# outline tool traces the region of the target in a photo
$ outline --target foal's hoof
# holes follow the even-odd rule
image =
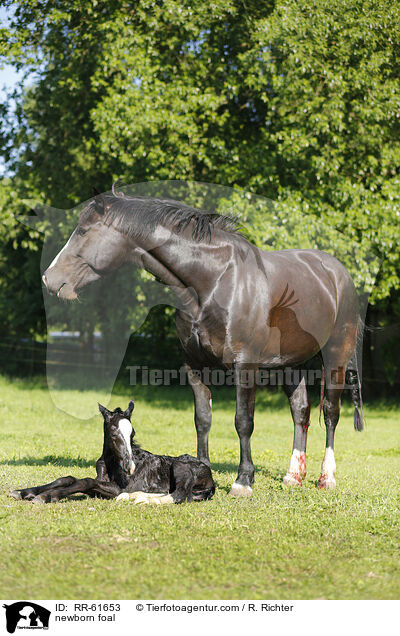
[[[320,489],[335,489],[336,487],[336,481],[334,477],[332,476],[328,476],[324,474],[322,474],[319,479],[317,483],[317,488]]]
[[[116,500],[117,502],[122,501],[129,501],[130,499],[129,493],[125,492],[121,492],[116,498]]]
[[[299,474],[287,472],[284,478],[283,479],[283,484],[287,486],[296,486],[294,487],[302,486],[302,480]]]
[[[9,492],[9,496],[17,500],[21,500],[22,498],[21,492],[17,490],[14,490]]]
[[[31,499],[31,503],[38,504],[45,504],[46,502],[46,498],[42,495],[37,495]]]
[[[251,497],[252,495],[252,489],[250,486],[239,484],[241,483],[234,482],[231,487],[231,489],[229,493],[229,495],[236,497]]]

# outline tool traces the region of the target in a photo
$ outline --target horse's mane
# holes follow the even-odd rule
[[[103,194],[106,209],[105,218],[107,224],[115,223],[115,227],[125,234],[137,238],[145,238],[155,230],[158,225],[167,225],[169,229],[178,234],[192,224],[192,238],[197,241],[211,240],[213,229],[220,229],[233,234],[237,233],[239,229],[238,217],[210,212],[195,208],[178,201],[166,199],[149,198],[137,196],[132,197],[119,194]],[[81,221],[93,211],[94,207],[90,206],[82,212]]]

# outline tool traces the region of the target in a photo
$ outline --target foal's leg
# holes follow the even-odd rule
[[[115,498],[121,491],[120,487],[116,484],[112,482],[101,482],[92,478],[87,478],[79,479],[73,478],[74,482],[64,487],[61,487],[42,491],[36,496],[32,500],[33,503],[43,503],[56,502],[62,499],[77,493],[86,494],[91,497],[99,497],[108,499]]]
[[[208,437],[211,426],[212,418],[212,414],[211,407],[212,403],[210,390],[192,370],[188,364],[185,365],[188,375],[188,379],[194,394],[195,424],[197,435],[197,457],[210,467],[208,444]]]
[[[188,464],[178,460],[173,462],[172,466],[173,482],[175,482],[175,488],[173,492],[164,494],[156,493],[147,493],[138,491],[130,493],[123,492],[117,497],[117,501],[126,501],[133,500],[135,504],[178,504],[186,501],[190,502],[193,498],[192,494],[195,478],[192,470]]]
[[[166,493],[165,494],[159,493],[148,493],[141,491],[136,491],[131,493],[123,492],[116,497],[117,502],[123,501],[127,502],[132,500],[136,504],[170,504],[175,502],[170,494]]]
[[[298,385],[285,385],[284,389],[289,399],[290,406],[294,425],[294,434],[292,454],[290,462],[289,468],[283,480],[284,485],[301,486],[306,474],[306,449],[308,428],[310,423],[310,403],[308,399],[306,385],[304,376]]]
[[[59,478],[51,483],[40,486],[32,487],[19,490],[14,490],[9,493],[12,498],[19,499],[25,499],[30,500],[41,493],[47,491],[55,489],[62,487],[67,487],[76,481],[76,478],[70,476]]]
[[[96,479],[99,481],[110,481],[107,471],[106,465],[104,460],[103,455],[97,460],[96,465]]]
[[[254,482],[254,466],[252,461],[250,441],[254,426],[254,413],[256,389],[255,381],[251,382],[252,386],[243,386],[237,377],[236,396],[236,408],[235,425],[240,441],[240,462],[238,471],[238,475],[232,486],[229,494],[235,496],[252,496],[252,490],[251,486]]]

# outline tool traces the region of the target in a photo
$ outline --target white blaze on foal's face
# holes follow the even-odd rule
[[[118,424],[119,430],[125,442],[130,458],[131,462],[131,466],[130,471],[132,475],[135,469],[135,465],[132,458],[132,450],[130,441],[130,437],[132,432],[132,425],[128,419],[125,418],[120,420]]]

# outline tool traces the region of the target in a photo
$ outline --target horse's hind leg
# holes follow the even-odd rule
[[[77,480],[71,476],[61,477],[54,481],[44,485],[22,489],[20,490],[14,490],[9,493],[11,497],[19,500],[24,499],[30,500],[43,492],[63,487],[68,487]]]
[[[345,373],[355,347],[355,334],[348,330],[346,339],[338,341],[334,339],[330,340],[322,352],[325,369],[326,388],[323,409],[326,432],[326,438],[325,453],[322,465],[321,475],[318,481],[318,488],[323,489],[332,489],[336,487],[336,481],[335,477],[336,469],[336,465],[334,453],[334,440],[336,427],[339,421],[341,404],[340,399],[344,388],[345,380]]]
[[[323,408],[324,417],[326,429],[326,440],[325,453],[322,465],[321,474],[317,484],[319,489],[334,489],[336,486],[335,472],[336,474],[336,464],[334,454],[334,439],[336,427],[340,416],[340,399],[343,388],[327,388]]]
[[[306,454],[307,434],[310,421],[310,403],[308,399],[306,385],[304,376],[298,384],[286,385],[284,387],[285,392],[288,396],[294,425],[294,434],[292,454],[290,462],[289,468],[283,480],[284,485],[297,486],[301,486],[306,474]]]

